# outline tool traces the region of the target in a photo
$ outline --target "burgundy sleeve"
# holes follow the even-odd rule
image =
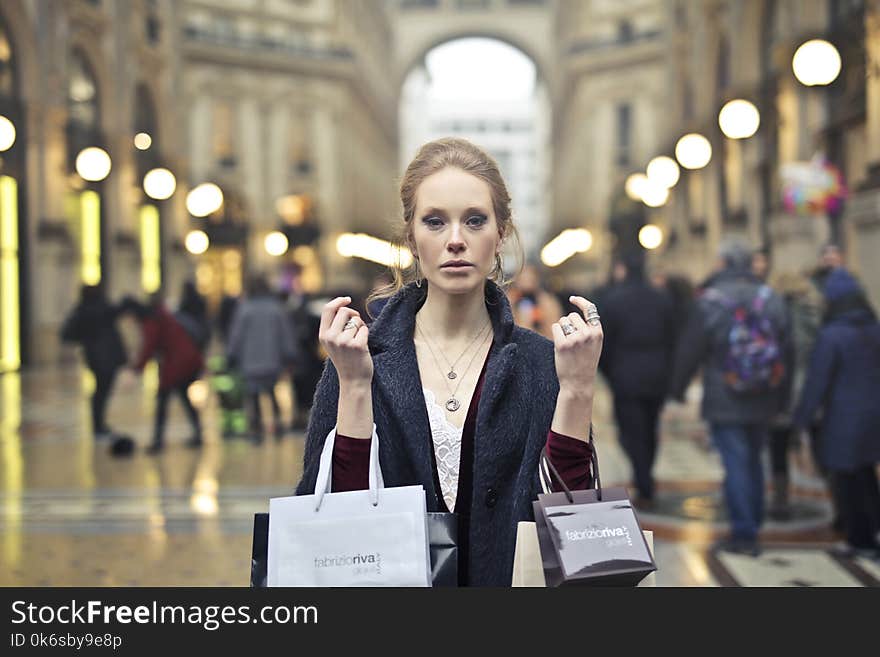
[[[573,490],[586,490],[592,486],[593,479],[591,471],[591,447],[587,442],[549,430],[547,440],[547,452],[550,460],[568,487]]]
[[[340,492],[358,490],[366,490],[369,486],[369,458],[372,439],[359,439],[337,434],[334,445],[332,468],[332,492]]]

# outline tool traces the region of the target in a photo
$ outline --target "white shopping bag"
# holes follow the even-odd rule
[[[370,455],[369,490],[331,493],[331,466],[336,433],[335,427],[328,436],[322,451],[314,495],[270,498],[267,575],[267,586],[335,587],[362,586],[431,586],[431,576],[424,486],[385,488],[378,459],[378,439],[374,424]]]

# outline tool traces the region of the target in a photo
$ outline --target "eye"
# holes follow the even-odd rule
[[[486,223],[488,219],[486,215],[480,214],[475,214],[477,215],[472,215],[468,218],[466,223],[470,226],[475,227],[481,227]]]
[[[436,216],[423,217],[422,221],[424,225],[431,229],[436,229],[441,228],[444,224],[443,220]]]

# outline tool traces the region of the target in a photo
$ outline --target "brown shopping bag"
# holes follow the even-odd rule
[[[573,491],[569,490],[544,451],[540,460],[541,477],[546,486],[551,483],[561,487],[563,491],[540,494],[533,506],[538,544],[546,585],[553,587],[564,585],[635,586],[648,575],[657,569],[652,552],[645,538],[625,487],[602,488],[596,451],[591,440],[595,488],[591,490]]]
[[[547,587],[535,522],[522,521],[518,523],[514,559],[512,582],[512,587]],[[652,572],[639,583],[637,587],[656,587],[656,573]],[[650,550],[653,555],[653,531],[645,530],[643,534]]]

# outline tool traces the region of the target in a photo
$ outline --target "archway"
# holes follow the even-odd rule
[[[549,220],[548,176],[550,165],[550,134],[551,116],[549,94],[534,59],[517,47],[499,39],[467,36],[452,39],[431,47],[408,72],[402,86],[399,109],[401,168],[405,167],[422,143],[445,136],[461,136],[485,148],[497,161],[511,193],[513,210],[526,258],[535,258],[540,250]],[[509,257],[505,266],[511,269]]]

